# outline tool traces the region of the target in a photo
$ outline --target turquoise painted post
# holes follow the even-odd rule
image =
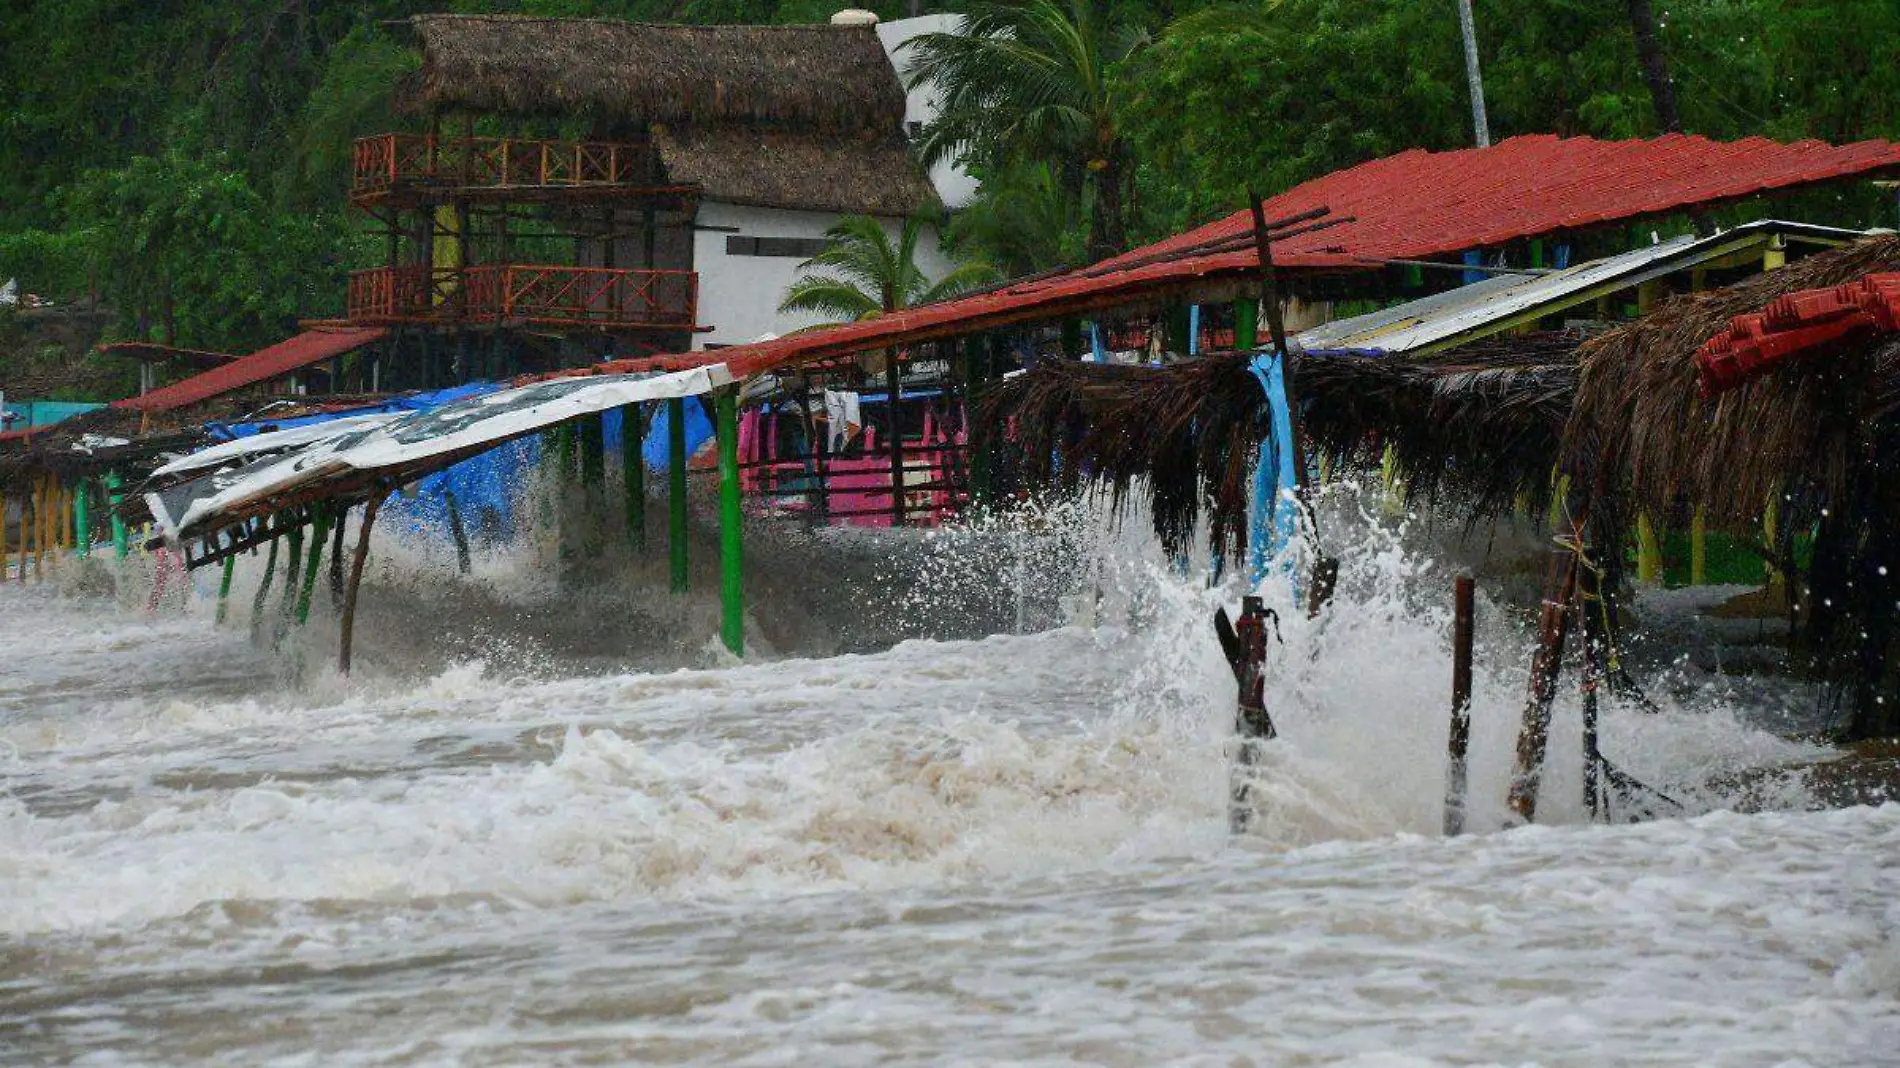
[[[718,461],[720,480],[720,505],[722,638],[727,648],[736,656],[743,656],[743,605],[741,489],[739,476],[737,440],[738,436],[736,390],[729,389],[721,392],[715,400]]]
[[[74,495],[74,543],[77,556],[81,559],[89,558],[92,538],[92,529],[90,521],[90,503],[91,481],[83,478],[77,483]]]
[[[688,588],[687,525],[687,464],[684,399],[672,398],[667,401],[669,456],[669,550],[671,569],[671,591],[684,594]]]
[[[122,481],[116,471],[106,475],[106,484],[108,492],[108,502],[111,509],[111,523],[115,553],[118,558],[123,559],[129,554],[129,541],[127,525],[118,510],[123,500]]]

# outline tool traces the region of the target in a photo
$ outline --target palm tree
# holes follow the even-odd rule
[[[996,272],[985,262],[969,262],[958,266],[933,284],[916,264],[915,255],[924,224],[915,217],[906,220],[895,244],[881,222],[867,216],[847,216],[826,231],[827,248],[801,265],[803,270],[828,270],[798,278],[787,290],[778,308],[782,312],[800,311],[832,316],[841,321],[853,321],[951,297],[993,280]]]
[[[916,57],[909,73],[912,86],[933,84],[940,95],[940,115],[925,129],[919,152],[926,164],[956,158],[983,162],[1000,169],[1018,160],[1053,160],[1066,186],[1080,199],[1085,190],[1092,193],[1088,254],[1098,260],[1121,250],[1127,242],[1126,206],[1135,167],[1119,123],[1128,93],[1122,63],[1147,40],[1143,34],[1122,32],[1110,24],[1105,0],[973,0],[960,32],[923,34],[906,44]]]

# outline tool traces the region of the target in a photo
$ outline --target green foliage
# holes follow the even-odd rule
[[[297,318],[330,308],[342,285],[335,266],[334,234],[322,216],[275,210],[241,173],[220,159],[173,154],[135,157],[124,168],[87,174],[61,197],[64,210],[102,297],[119,312],[122,333],[188,347],[247,349],[261,346],[294,331]]]
[[[803,311],[835,317],[839,321],[855,321],[886,312],[942,300],[995,279],[995,270],[982,262],[964,263],[933,283],[917,265],[915,255],[924,224],[916,217],[905,220],[895,244],[882,222],[867,216],[848,216],[826,231],[829,247],[801,265],[803,269],[826,272],[802,276],[788,288],[779,308],[781,312]]]
[[[1080,263],[1085,255],[1086,235],[1073,197],[1066,193],[1050,164],[1038,161],[1018,163],[982,177],[976,199],[953,215],[945,234],[946,246],[959,255],[992,263],[1008,278],[1036,273],[1061,264]]]

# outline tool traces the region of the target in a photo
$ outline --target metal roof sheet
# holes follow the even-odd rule
[[[1487,327],[1542,308],[1558,309],[1576,302],[1582,294],[1624,288],[1728,254],[1736,245],[1762,241],[1775,234],[1829,243],[1843,243],[1864,235],[1860,231],[1763,219],[1704,238],[1686,235],[1545,274],[1502,275],[1363,315],[1330,322],[1295,335],[1291,343],[1304,351],[1367,351],[1402,354],[1483,333]]]
[[[114,402],[113,407],[150,411],[165,411],[187,406],[284,375],[352,350],[382,338],[387,332],[381,328],[319,328],[308,331],[226,364],[142,395]]]

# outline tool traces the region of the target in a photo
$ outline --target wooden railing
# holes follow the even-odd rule
[[[650,150],[640,145],[598,142],[577,142],[516,138],[471,138],[392,133],[357,139],[353,149],[353,192],[360,194],[384,190],[402,183],[432,183],[463,187],[568,187],[592,185],[641,185],[650,178]]]
[[[582,326],[692,329],[696,322],[697,276],[691,271],[603,268],[542,265],[485,265],[460,269],[411,266],[354,271],[348,284],[348,319],[364,323],[481,321],[520,322],[548,326]]]

